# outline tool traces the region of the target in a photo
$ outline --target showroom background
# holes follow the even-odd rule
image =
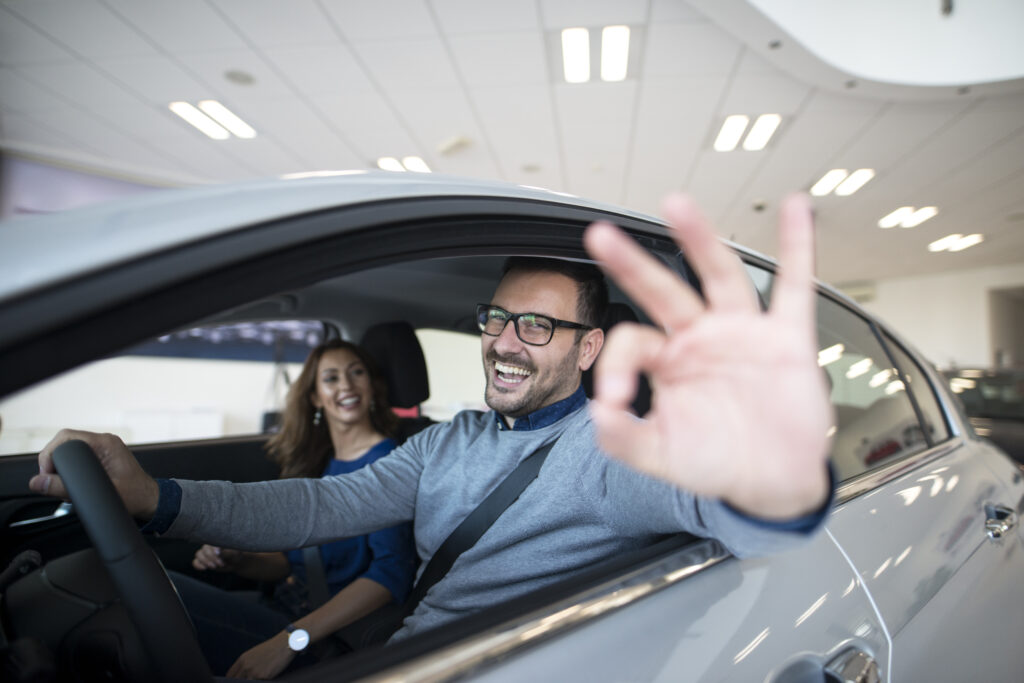
[[[166,188],[335,169],[417,168],[416,157],[432,172],[501,180],[562,191],[655,214],[665,191],[690,191],[727,238],[770,254],[774,251],[774,209],[783,192],[812,189],[832,169],[870,169],[867,182],[851,193],[815,196],[819,237],[819,278],[847,292],[883,319],[900,321],[898,330],[939,367],[1024,365],[1024,42],[1019,40],[1024,4],[1012,0],[821,3],[774,0],[186,0],[170,3],[129,0],[0,0],[0,210],[5,221]],[[219,101],[253,127],[253,137],[208,138],[171,112],[171,103]],[[563,61],[563,31],[587,28],[589,79],[567,76]],[[602,75],[601,55],[606,27],[629,28],[624,71]],[[911,227],[878,227],[900,207],[935,208],[934,215]],[[928,245],[953,234],[979,235],[981,241],[960,251],[930,251]],[[764,114],[779,122],[760,150],[747,149],[749,134]],[[720,152],[722,126],[734,116],[748,117],[733,149]],[[219,423],[231,426],[253,406],[228,406]],[[252,372],[253,392],[262,399],[269,369]],[[459,396],[478,394],[475,375],[469,374]],[[445,397],[438,414],[466,404],[462,399]],[[56,392],[38,405],[52,405],[71,398]],[[98,417],[82,427],[113,428]]]

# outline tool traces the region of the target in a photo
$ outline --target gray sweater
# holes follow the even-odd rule
[[[317,479],[290,479],[248,484],[183,481],[180,512],[166,534],[244,550],[286,550],[370,532],[413,519],[421,570],[447,536],[523,458],[558,437],[535,481],[477,542],[459,557],[445,578],[432,587],[395,637],[400,638],[521,595],[570,576],[604,559],[651,543],[659,535],[681,531],[717,538],[737,556],[767,553],[793,545],[807,534],[762,525],[739,515],[718,501],[701,498],[635,471],[599,452],[588,410],[584,407],[548,426],[527,432],[500,429],[492,412],[462,411],[451,422],[432,426],[376,462],[351,474]]]

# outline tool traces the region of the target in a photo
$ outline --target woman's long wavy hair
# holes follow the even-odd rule
[[[372,400],[369,415],[373,429],[389,437],[394,437],[399,421],[388,404],[386,383],[370,357],[361,347],[346,341],[333,339],[319,345],[310,352],[297,379],[289,388],[279,432],[267,441],[266,448],[272,459],[280,466],[280,478],[309,477],[320,477],[333,455],[333,447],[325,419],[318,425],[313,424],[315,409],[310,398],[316,391],[317,372],[320,361],[325,353],[337,349],[346,350],[354,354],[367,369],[371,380]]]

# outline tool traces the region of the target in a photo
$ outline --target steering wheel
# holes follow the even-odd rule
[[[170,580],[159,561],[146,544],[107,475],[90,447],[79,439],[61,444],[53,453],[53,462],[64,483],[74,507],[98,555],[106,568],[128,614],[135,626],[152,664],[154,674],[167,683],[186,681],[213,681],[212,674],[193,634],[192,625]]]

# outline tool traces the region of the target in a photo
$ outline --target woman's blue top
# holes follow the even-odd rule
[[[411,522],[399,525],[361,536],[344,539],[319,546],[330,595],[335,594],[354,580],[361,577],[373,580],[390,591],[396,603],[404,603],[413,584],[416,567],[416,556]],[[377,444],[356,461],[330,460],[323,476],[342,475],[359,469],[383,457],[397,446],[393,439],[385,439]],[[301,550],[287,551],[287,556],[296,576],[305,582],[305,567]]]

